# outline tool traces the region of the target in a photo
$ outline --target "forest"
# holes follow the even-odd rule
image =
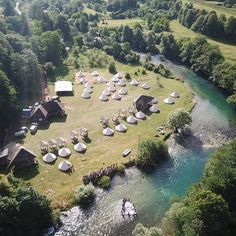
[[[18,8],[15,0],[0,0],[0,140],[1,144],[6,134],[13,130],[18,123],[21,108],[43,98],[46,85],[55,79],[56,71],[60,68],[67,57],[66,47],[70,48],[73,55],[72,67],[78,70],[82,67],[83,59],[87,59],[93,68],[105,67],[108,63],[110,68],[115,74],[115,65],[105,60],[106,55],[111,55],[117,61],[131,65],[141,65],[139,52],[148,53],[143,65],[145,69],[160,73],[158,68],[150,63],[150,56],[159,53],[169,59],[183,64],[210,81],[225,92],[228,102],[236,104],[236,65],[226,61],[219,48],[208,43],[204,35],[230,43],[235,42],[236,36],[236,20],[235,16],[228,17],[204,10],[195,9],[192,4],[184,4],[178,0],[107,0],[84,1],[78,0],[21,0]],[[235,204],[234,199],[236,186],[235,179],[235,158],[236,140],[230,144],[222,147],[213,156],[207,165],[202,181],[194,186],[185,198],[174,203],[164,219],[165,230],[170,235],[234,235],[235,229]],[[6,182],[0,182],[0,221],[8,230],[5,235],[21,235],[26,232],[26,228],[35,236],[43,228],[50,226],[54,219],[49,201],[36,192],[29,186],[13,178],[9,178]],[[190,29],[203,35],[193,39],[185,37],[177,40],[170,31],[170,21],[174,19],[178,19],[181,24]],[[121,25],[117,27],[108,27],[105,20],[110,19],[125,19],[140,18],[143,22],[132,25]],[[31,223],[30,230],[26,226],[26,222],[22,220],[22,215],[27,215]],[[223,3],[229,5],[234,4],[234,0],[227,0]],[[23,193],[28,197],[24,201],[19,200]],[[86,11],[87,8],[95,11],[95,15]],[[41,214],[46,215],[45,220],[37,217]],[[36,210],[31,213],[28,203]],[[20,225],[22,231],[16,227]]]
[[[24,0],[20,5],[21,13],[16,10],[16,2],[12,0],[1,0],[0,4],[2,15],[0,19],[0,79],[2,84],[0,104],[1,110],[0,127],[1,133],[10,131],[16,122],[20,109],[23,105],[43,96],[44,89],[47,82],[54,74],[56,68],[61,66],[66,56],[65,47],[73,47],[74,53],[84,52],[89,48],[96,48],[101,49],[116,60],[124,63],[139,64],[139,56],[136,52],[142,52],[154,54],[160,53],[172,60],[178,60],[189,66],[197,73],[212,81],[217,86],[225,90],[228,96],[228,102],[236,103],[235,86],[235,65],[227,63],[218,49],[210,45],[203,38],[194,40],[182,39],[178,41],[171,35],[169,24],[170,20],[178,18],[181,24],[193,30],[209,36],[223,39],[232,40],[236,38],[236,18],[232,16],[227,19],[224,15],[217,16],[216,12],[194,9],[192,4],[183,5],[181,1],[150,0],[146,1],[128,0],[124,1],[116,0],[105,1],[99,0],[88,2],[87,7],[96,10],[96,14],[86,13],[83,2],[78,0],[65,1],[61,0],[53,1],[36,1]],[[125,18],[140,17],[144,20],[144,24],[137,23],[132,27],[128,26],[112,27],[98,27],[98,23],[105,20],[104,12],[109,12],[112,18]],[[79,69],[78,60],[74,59],[74,68]]]

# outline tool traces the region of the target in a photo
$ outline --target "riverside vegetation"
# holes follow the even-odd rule
[[[20,109],[24,104],[28,105],[42,97],[45,87],[56,80],[71,77],[75,70],[97,68],[104,73],[108,63],[111,73],[124,68],[132,76],[141,75],[145,77],[152,76],[157,76],[161,85],[166,85],[166,89],[172,86],[184,89],[175,82],[162,80],[163,70],[160,71],[156,65],[151,65],[148,55],[143,66],[151,71],[147,75],[139,60],[139,52],[154,54],[160,53],[169,59],[178,61],[185,64],[202,76],[224,90],[228,97],[228,102],[236,104],[236,68],[234,63],[226,62],[218,47],[210,45],[205,37],[176,39],[170,32],[170,21],[177,18],[181,24],[197,32],[226,42],[235,39],[236,20],[234,16],[228,16],[220,15],[216,12],[195,9],[193,4],[184,5],[181,1],[150,0],[146,1],[128,0],[112,0],[108,1],[102,0],[93,1],[86,4],[79,0],[32,1],[28,0],[19,1],[21,14],[15,10],[16,4],[14,0],[2,0],[0,4],[1,15],[0,20],[0,114],[0,137],[2,142],[6,134],[20,121]],[[183,204],[191,218],[180,220],[182,224],[179,229],[174,225],[168,225],[171,234],[185,234],[200,232],[215,233],[208,231],[211,222],[205,222],[203,209],[197,204],[195,208],[191,208],[198,199],[204,199],[208,194],[216,206],[222,206],[224,218],[219,233],[223,229],[230,235],[232,223],[227,221],[227,216],[232,216],[233,209],[225,195],[230,191],[221,194],[212,189],[220,183],[226,185],[222,175],[222,181],[212,181],[211,189],[205,189],[196,199],[190,194],[192,199]],[[39,200],[35,202],[40,205],[33,214],[41,209],[41,201],[43,206],[42,214],[45,214],[45,222],[40,219],[35,234],[45,227],[53,223],[52,209],[48,200],[34,192],[33,193]],[[6,206],[20,206],[22,195],[16,201],[3,192],[0,198],[3,209],[1,217],[8,220],[7,215],[12,213],[18,217],[24,212],[21,207],[16,208],[18,212],[12,211],[4,211]],[[20,222],[25,228],[25,223],[18,218],[13,222],[10,214],[12,224],[4,224],[13,229]],[[42,182],[32,180],[33,184],[40,189]],[[138,226],[145,233],[150,234],[151,230]],[[29,215],[34,227],[36,216]],[[140,154],[139,164],[143,166],[143,155]],[[10,186],[12,196],[16,196],[14,187]],[[216,222],[222,219],[214,211]],[[174,77],[168,71],[164,70],[170,79]],[[200,215],[189,214],[197,209]],[[186,105],[186,101],[181,97],[181,105]],[[199,222],[199,228],[194,228],[194,222]],[[153,163],[152,153],[147,160]],[[71,49],[68,56],[66,46]],[[154,151],[155,144],[149,143]],[[207,208],[210,214],[212,208]],[[4,204],[9,201],[13,204]],[[219,159],[219,163],[224,161]]]

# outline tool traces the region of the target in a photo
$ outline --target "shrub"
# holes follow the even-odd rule
[[[111,184],[111,180],[109,176],[103,176],[98,182],[98,186],[104,189],[108,189],[109,188]]]
[[[142,72],[143,75],[146,75],[147,74],[145,69],[143,69]]]
[[[131,77],[129,73],[127,73],[126,72],[125,77],[127,80],[131,80]]]
[[[116,63],[112,62],[110,63],[108,68],[110,73],[112,74],[116,74],[117,72],[115,65],[115,64]]]
[[[95,189],[94,187],[91,183],[87,185],[80,185],[75,191],[75,201],[79,204],[83,205],[87,205],[89,204],[94,200],[95,196]]]
[[[138,73],[136,70],[134,73],[137,77]]]
[[[136,163],[137,166],[141,168],[150,167],[152,167],[158,164],[162,161],[168,157],[168,151],[167,146],[164,142],[159,140],[158,141],[147,139],[149,140],[142,141],[140,145],[139,146]]]
[[[122,164],[121,164],[117,166],[117,172],[121,174],[124,174],[125,170],[125,166]]]

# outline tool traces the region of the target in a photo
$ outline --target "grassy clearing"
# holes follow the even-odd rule
[[[127,25],[132,26],[136,23],[138,23],[142,25],[143,24],[143,20],[139,18],[133,18],[131,19],[116,19],[106,20],[104,21],[108,24],[102,24],[102,22],[101,22],[97,25],[100,27],[107,27],[109,28],[114,27],[118,27],[122,25]]]
[[[234,8],[227,8],[223,6],[219,6],[215,4],[211,3],[213,2],[209,2],[202,0],[182,0],[183,3],[191,2],[195,8],[202,9],[204,9],[208,11],[215,11],[219,14],[224,14],[227,16],[225,17],[235,16],[236,14],[236,9]]]
[[[208,42],[214,45],[220,46],[219,47],[226,60],[227,61],[231,63],[236,63],[236,45],[229,44],[211,39],[205,36],[206,37]],[[185,37],[194,38],[200,35],[202,35],[197,33],[185,27],[178,22],[178,20],[172,20],[170,24],[171,30],[174,35],[176,38]]]
[[[95,84],[93,90],[91,99],[85,100],[80,97],[84,86],[75,84],[74,87],[74,96],[61,97],[64,104],[67,115],[66,122],[55,122],[50,124],[49,128],[40,128],[34,136],[28,134],[24,141],[23,145],[31,149],[36,153],[39,164],[38,171],[28,171],[23,173],[19,173],[19,176],[30,182],[36,189],[51,199],[54,207],[67,207],[72,198],[74,190],[78,185],[82,183],[82,176],[93,171],[114,163],[124,163],[129,160],[121,156],[122,151],[127,148],[131,148],[132,152],[130,158],[135,158],[139,139],[143,139],[153,137],[156,133],[156,128],[161,124],[166,123],[166,118],[169,112],[176,108],[183,107],[189,111],[192,106],[192,98],[191,91],[181,82],[175,80],[160,78],[160,82],[161,86],[159,86],[156,79],[157,75],[148,71],[146,76],[139,74],[136,78],[141,81],[148,81],[152,86],[150,90],[144,90],[140,87],[134,87],[128,84],[128,95],[123,96],[122,101],[115,101],[110,98],[108,102],[101,102],[98,98],[107,85],[103,84]],[[124,134],[116,131],[114,137],[104,137],[102,133],[103,128],[99,121],[101,116],[111,117],[113,113],[118,113],[119,108],[126,108],[131,105],[134,98],[140,94],[145,94],[157,96],[159,101],[158,105],[162,111],[158,114],[149,115],[146,121],[139,121],[137,126],[131,125],[124,121],[121,122],[128,126],[128,132]],[[57,165],[64,159],[59,157],[54,165],[45,164],[40,153],[39,141],[62,137],[67,139],[68,143],[68,147],[72,150],[72,154],[69,158],[74,167],[75,172],[70,175],[63,173],[58,170]],[[87,148],[86,154],[79,154],[75,152],[69,138],[71,130],[79,130],[80,126],[88,128],[91,142],[86,144]],[[167,97],[172,91],[178,91],[181,95],[174,105],[167,105],[163,103],[163,99]],[[134,78],[134,72],[143,67],[132,67],[120,63],[116,63],[117,70],[122,73],[129,72]],[[107,69],[97,71],[107,79],[112,78]],[[49,90],[52,95],[54,94],[54,86],[49,84]],[[93,79],[88,71],[88,79]],[[112,128],[115,129],[114,123],[110,122]],[[68,79],[68,74],[64,77]]]

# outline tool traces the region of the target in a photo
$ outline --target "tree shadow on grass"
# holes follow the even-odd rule
[[[68,75],[69,73],[69,69],[67,65],[63,64],[62,64],[58,66],[57,66],[55,70],[55,75],[53,77],[49,78],[50,82],[54,82],[56,81],[58,77],[62,77],[62,78]]]
[[[14,175],[15,177],[23,179],[24,181],[32,179],[34,177],[39,174],[38,168],[37,166],[33,166],[31,167],[26,167],[19,170],[15,171]]]

